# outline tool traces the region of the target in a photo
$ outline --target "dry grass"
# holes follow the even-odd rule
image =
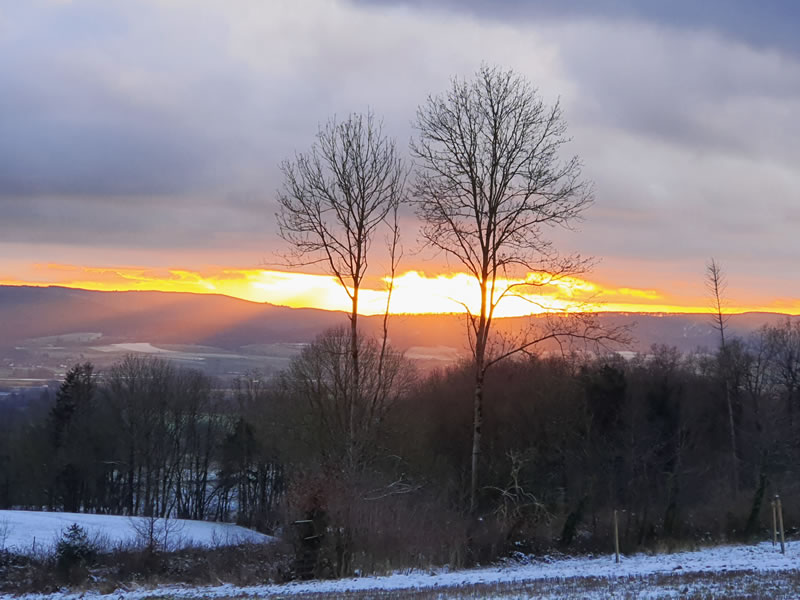
[[[485,598],[499,600],[539,598],[561,600],[607,598],[627,599],[646,598],[650,600],[679,598],[689,600],[705,600],[717,598],[725,598],[731,600],[759,600],[766,598],[781,600],[797,599],[800,586],[800,571],[773,573],[731,571],[733,572],[664,574],[637,577],[552,579],[523,582],[500,583],[420,589],[386,590],[373,590],[354,592],[298,594],[285,595],[277,594],[261,596],[259,600],[276,600],[280,598],[290,598],[294,600],[332,599],[349,600],[397,600],[401,599],[420,600],[445,600],[458,598],[475,599]]]
[[[206,586],[227,583],[239,586],[248,586],[285,581],[290,565],[290,550],[280,543],[270,544],[247,544],[206,548],[189,548],[172,552],[155,552],[144,549],[118,549],[112,552],[100,553],[93,564],[82,570],[80,581],[65,581],[56,574],[54,556],[28,557],[0,552],[0,593],[54,593],[67,584],[72,591],[89,591],[104,594],[132,584],[150,586],[173,584],[189,586]]]

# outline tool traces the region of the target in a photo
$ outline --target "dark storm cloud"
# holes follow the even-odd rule
[[[788,136],[762,128],[756,136],[746,122],[740,127],[720,127],[701,110],[712,107],[716,110],[740,98],[796,99],[800,94],[800,73],[796,65],[754,61],[748,46],[760,51],[772,49],[800,57],[800,4],[792,0],[768,0],[756,3],[750,0],[675,0],[668,2],[653,0],[495,0],[356,0],[361,5],[379,7],[407,7],[445,10],[455,14],[466,14],[526,27],[559,46],[565,67],[583,90],[573,102],[573,116],[693,147],[755,154],[767,152],[793,160],[797,157],[795,144],[784,148]],[[726,61],[706,61],[716,49],[696,33],[707,32],[733,42]],[[608,37],[608,31],[599,32],[594,26],[598,21],[619,29],[617,36]],[[659,28],[674,32],[672,36],[659,38]],[[749,116],[761,123],[769,123],[756,112]]]
[[[57,243],[81,246],[119,246],[133,248],[211,249],[238,243],[245,244],[247,240],[241,237],[256,239],[263,238],[265,226],[272,214],[265,211],[263,198],[258,207],[240,205],[237,201],[219,197],[135,196],[94,197],[89,196],[37,195],[15,202],[1,200],[0,239],[4,243]],[[236,232],[239,241],[230,238],[230,232]]]
[[[6,35],[0,30],[0,81],[4,82],[0,103],[0,196],[17,198],[45,194],[116,196],[175,193],[208,188],[227,178],[236,158],[226,151],[230,143],[211,122],[204,122],[204,114],[216,100],[221,105],[227,104],[225,81],[182,82],[181,62],[191,56],[192,48],[175,49],[158,38],[158,27],[146,25],[146,19],[159,16],[142,4],[142,14],[129,22],[124,11],[113,12],[107,4],[92,2],[55,6],[33,2],[21,3],[4,12]],[[153,44],[158,45],[163,53],[153,54]]]
[[[391,94],[392,73],[379,74],[377,59],[343,42],[340,33],[310,19],[295,26],[270,21],[303,16],[304,12],[252,2],[254,31],[242,14],[215,3],[145,2],[112,4],[99,0],[70,3],[34,0],[0,6],[0,237],[3,241],[35,239],[87,244],[144,244],[185,245],[192,238],[207,243],[220,234],[271,235],[280,160],[310,145],[318,124],[333,114],[366,109],[377,94]],[[173,235],[165,224],[178,227]]]
[[[694,152],[705,151],[753,155],[769,155],[776,160],[792,160],[797,158],[797,149],[786,129],[797,129],[796,121],[784,119],[781,113],[792,109],[800,96],[800,69],[797,62],[737,45],[727,45],[719,40],[695,35],[664,36],[655,31],[630,28],[617,38],[591,31],[591,27],[577,26],[567,32],[562,54],[565,65],[582,90],[572,100],[579,119],[646,135],[652,139],[683,145]]]
[[[97,197],[107,204],[128,204],[131,196],[159,196],[178,203],[192,194],[217,194],[222,204],[234,203],[244,195],[272,198],[277,186],[277,166],[282,158],[308,146],[318,123],[346,105],[361,110],[368,105],[351,99],[369,95],[355,86],[342,87],[341,77],[363,64],[364,78],[381,79],[365,73],[371,69],[370,58],[345,51],[328,53],[327,61],[317,57],[312,43],[338,44],[339,38],[309,41],[310,56],[303,56],[296,42],[291,49],[276,38],[263,37],[244,50],[237,48],[236,17],[213,3],[174,3],[144,2],[112,5],[100,0],[70,3],[33,0],[0,8],[0,206],[7,217],[35,209],[11,206],[39,196]],[[256,22],[272,18],[268,15],[257,15]],[[292,37],[292,31],[282,31],[281,36]],[[218,17],[231,16],[232,23]]]
[[[796,35],[800,19],[800,4],[791,0],[569,0],[358,0],[359,4],[379,6],[404,6],[429,9],[436,8],[462,13],[467,12],[481,17],[504,21],[526,19],[535,23],[544,20],[606,19],[633,19],[681,29],[708,30],[761,47],[773,47],[793,53],[800,53],[800,36]]]
[[[280,154],[270,145],[280,133],[274,104],[265,97],[269,82],[252,81],[251,71],[215,53],[214,45],[206,43],[220,30],[195,14],[185,22],[195,30],[186,32],[177,21],[180,11],[162,10],[156,3],[130,3],[127,7],[98,1],[61,4],[33,1],[0,8],[0,239],[5,242],[55,242],[79,245],[170,246],[208,245],[229,231],[254,234],[270,222],[273,211],[266,206],[274,191],[275,173]],[[238,205],[236,194],[257,189],[263,199],[259,213]]]

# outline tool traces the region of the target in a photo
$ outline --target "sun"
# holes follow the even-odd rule
[[[184,268],[154,269],[143,267],[98,267],[49,263],[34,265],[31,270],[35,277],[2,280],[2,285],[53,285],[103,291],[142,291],[147,290],[204,294],[220,294],[255,302],[264,302],[296,308],[312,308],[350,312],[352,305],[347,293],[334,277],[318,274],[273,270],[218,267],[196,270]],[[708,313],[708,299],[701,295],[695,298],[677,298],[659,290],[609,286],[596,281],[574,277],[553,278],[543,273],[528,273],[523,278],[497,280],[495,301],[502,290],[511,289],[497,304],[494,316],[500,318],[555,312]],[[394,314],[420,314],[479,313],[481,292],[473,276],[463,273],[430,274],[412,269],[397,276],[392,285],[390,312]],[[359,313],[366,315],[383,314],[386,310],[390,280],[376,277],[360,288]],[[769,304],[731,304],[729,312],[765,311],[800,314],[800,301],[790,299]]]

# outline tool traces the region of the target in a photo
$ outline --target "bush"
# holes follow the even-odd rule
[[[286,539],[294,544],[295,557],[293,576],[299,578],[328,578],[391,572],[398,569],[425,568],[446,564],[454,568],[471,564],[471,542],[484,542],[483,530],[475,541],[470,538],[470,518],[448,507],[441,498],[414,485],[398,480],[391,483],[375,474],[347,475],[330,471],[316,471],[296,476],[290,482],[285,500],[286,520]]]
[[[69,583],[78,583],[83,580],[88,573],[88,567],[94,563],[97,553],[95,546],[89,539],[87,531],[76,523],[74,523],[63,531],[57,543],[55,552],[57,572]]]

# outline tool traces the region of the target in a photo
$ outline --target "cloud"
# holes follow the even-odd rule
[[[761,48],[774,48],[796,54],[800,52],[800,42],[796,34],[796,23],[800,13],[800,7],[792,0],[765,0],[755,4],[749,0],[673,0],[667,2],[632,0],[573,0],[567,3],[560,0],[496,0],[492,2],[481,0],[356,0],[359,4],[377,6],[404,6],[419,9],[446,11],[458,14],[471,14],[480,18],[511,22],[524,21],[548,25],[555,21],[631,21],[681,30],[715,32],[728,38]]]
[[[319,123],[334,115],[372,107],[385,117],[387,127],[405,148],[416,103],[430,90],[443,86],[453,69],[469,73],[480,61],[446,45],[441,30],[460,26],[421,21],[416,16],[359,10],[345,3],[315,2],[312,10],[289,1],[239,3],[236,10],[211,2],[142,2],[134,7],[94,1],[66,5],[33,0],[7,9],[14,30],[0,39],[0,79],[6,83],[0,106],[0,176],[0,209],[4,217],[0,231],[9,242],[36,237],[57,242],[104,245],[110,242],[175,245],[239,234],[273,233],[274,192],[280,186],[277,165],[285,157],[310,146]],[[482,35],[482,27],[476,23],[462,23],[465,35]],[[428,54],[445,58],[425,66]]]
[[[780,293],[797,294],[785,280],[800,250],[797,238],[800,147],[800,65],[795,37],[785,33],[792,21],[777,14],[782,2],[763,3],[748,16],[743,4],[687,3],[595,2],[523,2],[471,3],[461,11],[451,2],[425,2],[243,0],[235,4],[188,0],[111,3],[100,0],[66,3],[32,0],[3,5],[0,15],[0,240],[15,247],[47,241],[61,247],[180,252],[260,247],[254,263],[279,246],[273,221],[280,160],[310,145],[318,125],[332,115],[373,108],[404,149],[416,106],[429,94],[444,91],[452,75],[470,75],[482,61],[511,67],[528,77],[549,101],[561,96],[573,141],[571,149],[582,157],[586,175],[596,182],[597,200],[577,234],[554,231],[558,246],[605,258],[600,273],[628,272],[621,286],[656,287],[652,264],[671,277],[694,277],[710,253],[735,266],[729,277],[753,280],[756,267]],[[433,268],[435,264],[408,252],[409,267]],[[407,231],[407,245],[413,245],[414,231]]]

